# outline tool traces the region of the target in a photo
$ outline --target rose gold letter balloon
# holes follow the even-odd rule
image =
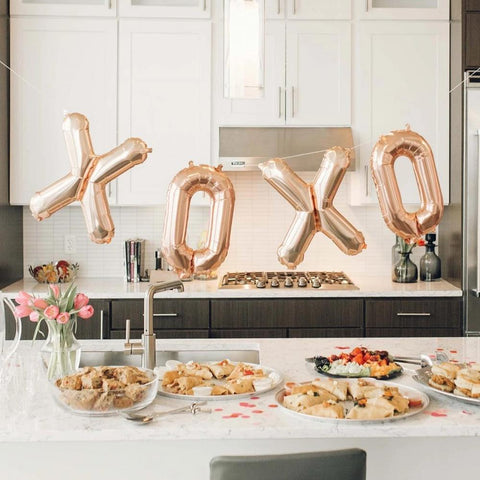
[[[294,268],[303,261],[305,253],[313,237],[317,231],[322,232],[328,237],[345,253],[349,255],[357,254],[366,247],[362,233],[355,229],[333,206],[333,200],[341,182],[350,163],[349,151],[340,147],[335,147],[327,151],[323,159],[319,170],[312,184],[306,184],[281,158],[273,159],[259,165],[264,177],[296,210],[295,217],[282,243],[277,251],[279,262],[290,268]]]
[[[226,257],[228,252],[235,199],[233,186],[229,178],[221,171],[221,167],[216,168],[206,165],[194,166],[191,161],[188,168],[182,170],[173,178],[168,190],[166,212],[164,225],[162,253],[166,260],[183,280],[190,279],[193,274],[201,278],[208,278],[213,276],[215,271],[222,263]],[[211,198],[211,203],[207,243],[205,248],[195,251],[186,244],[186,237],[190,206],[193,195],[199,191],[205,191]]]
[[[141,139],[131,138],[104,155],[94,155],[89,130],[89,122],[84,115],[77,113],[66,115],[63,125],[64,134],[71,166],[71,172],[64,177],[34,195],[31,200],[30,207],[33,216],[40,221],[50,216],[57,211],[75,201],[80,201],[91,240],[97,243],[109,243],[114,235],[114,227],[105,191],[106,184],[137,164],[142,163],[151,151]]]
[[[370,162],[379,202],[384,220],[388,227],[395,233],[410,243],[414,242],[437,227],[443,215],[443,200],[432,151],[427,141],[417,133],[410,130],[408,126],[405,130],[394,131],[381,137],[376,144],[373,150]],[[411,160],[419,192],[421,204],[420,209],[414,212],[407,212],[404,207],[394,168],[395,160],[402,155]]]

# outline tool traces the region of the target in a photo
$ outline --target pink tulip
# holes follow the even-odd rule
[[[20,317],[20,318],[28,316],[32,313],[32,309],[25,305],[22,304],[15,307],[15,312],[16,316]]]
[[[20,305],[28,305],[33,299],[33,297],[31,295],[24,291],[20,291],[15,298],[15,301]]]
[[[46,301],[43,299],[39,298],[34,300],[33,304],[35,307],[43,310],[48,307],[48,305]]]
[[[53,284],[49,284],[49,287],[53,294],[55,299],[58,299],[60,294],[60,290],[58,286]]]
[[[56,319],[59,314],[59,308],[55,305],[50,305],[44,310],[44,314],[46,318],[52,320]]]
[[[93,316],[94,312],[94,310],[92,306],[90,305],[86,305],[81,308],[78,313],[78,316],[83,319],[87,319]]]
[[[59,314],[56,319],[58,323],[62,324],[66,324],[69,320],[70,318],[70,314],[67,312],[63,312]]]
[[[75,296],[74,303],[74,308],[75,310],[79,310],[83,307],[87,305],[89,301],[89,298],[85,295],[83,293],[79,293]]]
[[[38,322],[40,317],[38,312],[36,311],[32,311],[29,316],[30,320],[30,321],[34,322]]]

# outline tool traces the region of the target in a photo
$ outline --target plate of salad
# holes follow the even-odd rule
[[[402,374],[403,368],[393,360],[387,351],[381,350],[371,350],[362,346],[354,348],[351,352],[344,352],[327,356],[316,356],[305,360],[314,364],[314,368],[318,373],[332,377],[345,378],[354,378],[369,377],[381,380],[390,379],[398,376]]]

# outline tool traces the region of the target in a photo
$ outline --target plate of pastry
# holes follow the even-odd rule
[[[337,354],[333,354],[327,357],[323,356],[317,356],[306,359],[307,362],[312,363],[316,372],[325,375],[338,378],[356,378],[369,377],[381,380],[390,379],[402,374],[403,368],[393,360],[387,351],[379,350],[370,350],[365,347],[356,347],[350,352],[344,352]]]
[[[242,362],[234,362],[226,360],[199,363],[192,361],[184,363],[173,360],[167,361],[165,366],[155,369],[160,378],[159,385],[159,394],[179,399],[204,400],[224,400],[242,398],[246,398],[254,394],[260,394],[272,390],[281,384],[282,376],[278,371],[261,365]]]
[[[384,383],[369,379],[350,379],[340,380],[323,378],[300,384],[288,384],[276,394],[276,402],[287,412],[311,420],[333,422],[349,424],[356,423],[382,422],[411,417],[423,411],[429,405],[429,399],[427,395],[417,389],[393,383]]]
[[[412,378],[417,382],[431,391],[460,401],[466,403],[480,405],[480,363],[462,364],[447,361],[434,364],[417,370],[415,375]]]

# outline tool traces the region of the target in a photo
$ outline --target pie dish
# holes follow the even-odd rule
[[[168,362],[167,366],[154,369],[160,377],[159,386],[159,394],[178,399],[205,400],[224,400],[250,397],[253,394],[260,394],[271,390],[280,385],[282,378],[279,372],[273,369],[256,364],[241,362],[231,362],[226,359],[218,362],[208,362],[198,363],[193,361],[185,363],[176,362],[172,363]]]
[[[393,383],[383,383],[369,379],[349,379],[341,380],[325,379],[321,380],[316,379],[311,382],[304,383],[280,390],[276,395],[276,401],[283,410],[293,415],[314,421],[333,422],[344,424],[378,422],[390,421],[410,417],[423,411],[429,405],[429,399],[426,394],[416,389]]]
[[[152,370],[130,366],[100,366],[98,367],[85,367],[72,374],[50,383],[52,393],[56,401],[64,408],[72,413],[90,416],[106,416],[138,410],[147,407],[156,397],[158,386],[158,377]]]

